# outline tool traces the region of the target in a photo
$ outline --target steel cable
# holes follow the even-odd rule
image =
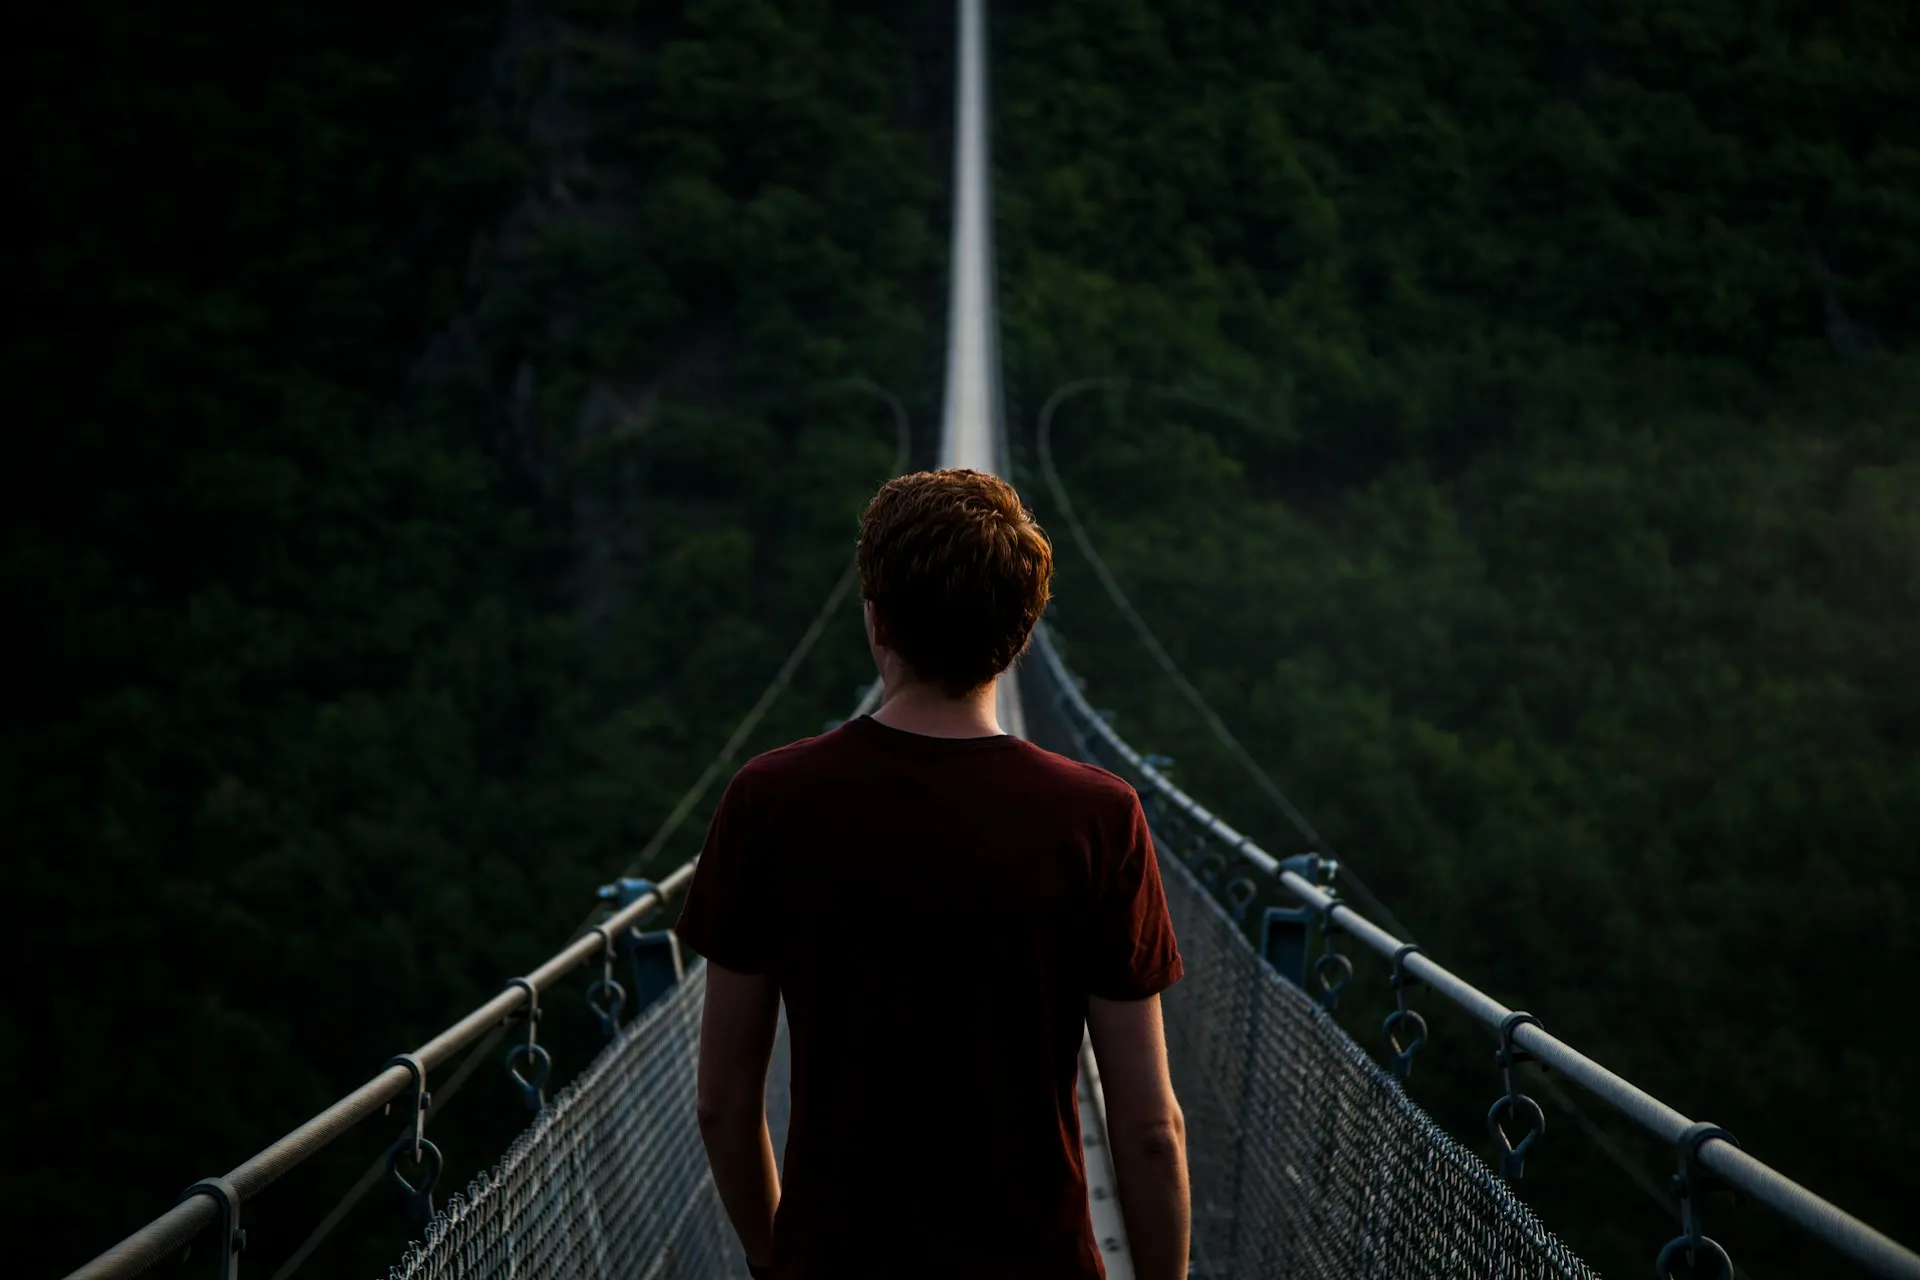
[[[1075,394],[1100,389],[1123,391],[1136,389],[1130,379],[1098,377],[1065,384],[1050,395],[1038,417],[1037,450],[1044,478],[1075,540],[1115,606],[1122,612],[1143,644],[1222,743],[1303,836],[1330,856],[1337,856],[1262,767],[1258,764],[1179,668],[1121,588],[1094,546],[1063,487],[1051,450],[1051,424],[1056,409]],[[1606,1156],[1667,1213],[1677,1215],[1675,1205],[1657,1181],[1637,1165],[1580,1109],[1574,1099],[1551,1077],[1538,1074],[1536,1082]],[[1404,941],[1414,942],[1412,934],[1344,862],[1344,879],[1354,887],[1354,896]],[[1235,407],[1171,388],[1141,387],[1147,393],[1233,417],[1254,426],[1260,419]],[[1084,749],[1085,739],[1075,729],[1073,736]],[[1738,1275],[1746,1276],[1745,1268],[1735,1267]]]
[[[1079,519],[1056,468],[1051,449],[1052,419],[1058,407],[1070,398],[1087,391],[1103,389],[1123,391],[1135,389],[1130,380],[1119,378],[1090,378],[1064,384],[1049,396],[1037,417],[1037,449],[1043,475],[1074,540],[1113,604],[1127,621],[1141,644],[1221,743],[1313,848],[1341,861],[1341,882],[1352,887],[1353,896],[1372,914],[1390,926],[1402,939],[1413,941],[1413,935],[1307,820],[1265,769],[1252,756],[1179,667],[1116,580]],[[1251,414],[1178,390],[1146,386],[1141,391],[1255,422]]]
[[[272,1280],[286,1280],[304,1264],[359,1202],[382,1178],[386,1164],[385,1153],[375,1158],[367,1169],[290,1258],[273,1273]],[[504,1024],[476,1045],[449,1081],[434,1090],[425,1114],[428,1120],[439,1114],[505,1036],[509,1026]]]
[[[689,787],[651,838],[629,862],[622,876],[631,876],[650,862],[694,809],[785,689],[857,581],[857,563],[850,562],[808,627],[757,700],[693,784]],[[892,475],[903,473],[910,451],[910,421],[903,403],[891,391],[865,378],[851,378],[825,384],[814,392],[838,389],[863,390],[883,400],[894,416],[897,440]],[[868,707],[871,691],[860,707]]]
[[[1332,921],[1347,935],[1381,956],[1392,956],[1402,940],[1329,896],[1324,888],[1307,881],[1195,801],[1123,740],[1089,705],[1053,647],[1044,623],[1036,634],[1042,665],[1067,707],[1190,826],[1190,832],[1276,877],[1289,892],[1312,908],[1329,911]],[[1709,1136],[1699,1147],[1699,1162],[1711,1172],[1877,1274],[1907,1280],[1920,1280],[1920,1255],[1746,1153],[1733,1143]],[[1694,1123],[1686,1116],[1533,1023],[1513,1028],[1512,1042],[1665,1141],[1679,1143]],[[1405,970],[1437,994],[1493,1029],[1515,1012],[1418,951],[1405,958]],[[1300,989],[1275,976],[1290,991]]]
[[[714,758],[628,867],[625,876],[644,866],[672,836],[787,686],[857,579],[857,566],[850,563],[778,672]],[[398,1093],[391,1068],[234,1171],[232,1176],[243,1198],[250,1198],[275,1178],[331,1142],[374,1107]],[[211,1218],[210,1202],[202,1198],[182,1202],[76,1271],[75,1276],[123,1276],[139,1274],[176,1246],[175,1237],[190,1240]],[[882,400],[893,413],[897,444],[892,472],[903,471],[910,451],[910,422],[903,403],[892,392],[868,379],[856,377],[826,382],[808,390],[812,394],[841,389],[864,391]],[[273,1279],[286,1280],[307,1260],[378,1179],[378,1169],[353,1185]],[[503,1000],[498,996],[420,1049],[419,1057],[439,1059],[471,1042]],[[547,983],[585,957],[574,955],[583,934],[601,913],[597,908],[574,930],[569,946],[534,973]],[[467,1060],[437,1098],[433,1110],[448,1101],[501,1032],[496,1028],[481,1051]],[[637,902],[617,913],[629,923],[653,908]],[[877,701],[879,681],[867,690],[854,714],[862,714]],[[691,861],[668,879],[678,885],[690,874]],[[654,905],[664,902],[669,885],[663,883]]]
[[[787,687],[851,589],[857,575],[857,566],[850,563],[771,681],[717,753],[622,872],[623,879],[644,868],[675,833]],[[331,1210],[296,1254],[274,1274],[272,1280],[288,1280],[379,1179],[384,1157],[374,1163]],[[879,397],[892,412],[896,429],[896,452],[891,471],[896,475],[904,470],[909,451],[910,421],[902,402],[889,390],[865,378],[848,378],[809,388],[811,394],[843,389],[862,390]],[[433,1111],[449,1100],[471,1070],[475,1060],[469,1059],[455,1078],[435,1095]],[[878,696],[877,680],[854,714],[862,714]],[[601,913],[596,908],[575,928],[572,935],[577,938]],[[493,1044],[502,1033],[496,1033],[487,1043]]]

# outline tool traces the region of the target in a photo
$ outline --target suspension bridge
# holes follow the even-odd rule
[[[1543,1063],[1675,1148],[1681,1234],[1647,1247],[1657,1274],[1740,1274],[1706,1219],[1705,1192],[1729,1187],[1791,1221],[1874,1275],[1920,1280],[1920,1255],[1744,1152],[1731,1133],[1684,1115],[1547,1032],[1541,1018],[1505,1006],[1407,941],[1390,914],[1325,852],[1277,859],[1171,783],[1159,758],[1136,751],[1092,705],[1046,624],[1021,668],[1001,685],[1000,720],[1008,731],[1116,771],[1135,783],[1149,815],[1188,978],[1163,996],[1172,1079],[1187,1117],[1193,1209],[1193,1277],[1585,1278],[1595,1275],[1512,1192],[1546,1120],[1513,1073],[1519,1062]],[[290,1275],[362,1195],[382,1180],[394,1183],[420,1223],[420,1237],[391,1268],[391,1278],[573,1276],[708,1280],[744,1274],[745,1262],[710,1179],[694,1116],[694,1065],[705,965],[683,956],[670,932],[653,928],[691,881],[692,860],[657,882],[625,877],[599,891],[605,905],[567,946],[422,1046],[393,1058],[359,1088],[224,1175],[199,1181],[154,1220],[71,1274],[75,1277],[131,1277],[197,1243],[211,1242],[222,1276],[236,1276],[245,1257],[244,1208],[283,1175],[365,1120],[397,1109],[407,1129],[278,1275]],[[952,259],[945,392],[938,464],[1010,474],[997,342],[984,0],[959,0]],[[1410,998],[1449,1001],[1492,1031],[1505,1083],[1487,1116],[1499,1167],[1491,1168],[1432,1121],[1401,1088],[1426,1027]],[[538,1113],[497,1164],[460,1193],[436,1198],[441,1155],[430,1132],[435,1080],[467,1052],[440,1088],[441,1103],[509,1036],[508,1067]],[[586,994],[609,1043],[557,1097],[543,1094],[551,1059],[537,1037],[541,996],[582,967],[597,974]],[[1091,1214],[1110,1278],[1132,1280],[1105,1137],[1096,1061],[1083,1048],[1080,1097]],[[1388,963],[1397,1006],[1386,1022],[1389,1064],[1382,1068],[1328,1015],[1354,970],[1336,940],[1375,952]],[[1046,434],[1054,408],[1093,381],[1060,390],[1040,414],[1041,463],[1075,538],[1155,659],[1306,834],[1311,830],[1201,700],[1115,585],[1057,486]],[[844,576],[786,665],[641,858],[654,854],[724,768],[846,596],[852,577]],[[768,1116],[779,1152],[788,1118],[785,1022],[768,1079]],[[1248,912],[1272,888],[1290,904]],[[864,714],[879,698],[876,682],[851,713]],[[1345,901],[1351,884],[1367,915]]]

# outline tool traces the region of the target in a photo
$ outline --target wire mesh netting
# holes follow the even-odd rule
[[[1188,974],[1163,997],[1170,1070],[1186,1116],[1193,1210],[1192,1276],[1215,1279],[1588,1280],[1596,1274],[1562,1245],[1477,1157],[1442,1131],[1308,995],[1261,960],[1235,920],[1185,865],[1163,855],[1163,881]],[[648,1280],[719,1280],[744,1274],[744,1260],[711,1180],[694,1115],[697,1039],[706,968],[696,960],[680,984],[625,1030],[524,1132],[497,1167],[452,1200],[390,1274],[390,1280],[435,1277],[633,1277]],[[783,1017],[769,1073],[768,1114],[776,1155],[783,1157],[788,1115],[788,1041]],[[1194,850],[1193,833],[1165,810],[1154,816],[1158,846]],[[1056,701],[1052,727],[1066,750],[1091,760],[1093,737],[1063,719]]]
[[[1201,1277],[1373,1278],[1379,1280],[1586,1278],[1594,1276],[1477,1157],[1443,1132],[1308,995],[1260,960],[1236,923],[1184,865],[1162,857],[1163,878],[1188,977],[1162,995],[1171,1075],[1187,1120],[1193,1212],[1192,1276]]]
[[[1162,995],[1170,1074],[1186,1118],[1193,1220],[1191,1276],[1261,1280],[1272,1277],[1385,1280],[1589,1280],[1597,1274],[1563,1245],[1479,1158],[1440,1129],[1309,995],[1266,963],[1222,903],[1173,852],[1222,869],[1236,860],[1137,779],[1153,829],[1172,920],[1186,967],[1186,977]],[[1022,671],[1030,728],[1041,745],[1130,776],[1128,763],[1101,750],[1105,739],[1077,714],[1042,662]]]
[[[497,1166],[450,1200],[389,1275],[391,1280],[438,1278],[583,1277],[628,1280],[718,1280],[745,1275],[745,1259],[713,1185],[695,1119],[695,1063],[706,967],[695,960],[680,983],[625,1029],[524,1131]],[[788,1106],[787,1037],[783,1018],[769,1077],[768,1115],[776,1153],[783,1152]]]

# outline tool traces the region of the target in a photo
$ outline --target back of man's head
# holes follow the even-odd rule
[[[857,554],[863,598],[871,602],[886,644],[919,678],[955,697],[971,692],[1001,673],[1023,652],[1051,593],[1052,553],[1048,539],[1011,486],[996,476],[966,469],[914,473],[885,483],[865,511]]]

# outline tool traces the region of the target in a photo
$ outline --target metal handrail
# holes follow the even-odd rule
[[[393,1065],[225,1175],[243,1204],[347,1131],[412,1089],[412,1074],[406,1066]],[[107,1280],[134,1276],[190,1244],[221,1212],[213,1199],[202,1194],[185,1200],[72,1273],[68,1280]],[[525,986],[513,984],[412,1053],[427,1071],[443,1064],[524,1007],[530,998]],[[663,906],[691,881],[698,857],[675,870],[647,893],[609,915],[604,927],[615,934],[633,925],[653,909]],[[575,968],[601,955],[604,945],[596,931],[577,938],[525,977],[534,990],[544,990]]]
[[[1325,890],[1291,870],[1189,796],[1137,752],[1094,710],[1054,647],[1048,625],[1036,628],[1035,647],[1064,697],[1085,724],[1113,749],[1159,794],[1232,851],[1267,874],[1301,900],[1323,911],[1331,904],[1331,919],[1367,947],[1390,959],[1402,946],[1402,940],[1343,905]],[[1699,1147],[1699,1162],[1726,1181],[1877,1274],[1904,1280],[1920,1280],[1920,1255],[1722,1139],[1709,1136]],[[1530,1022],[1511,1028],[1513,1042],[1666,1141],[1677,1142],[1694,1121]],[[1496,1031],[1512,1010],[1419,952],[1403,957],[1405,970]]]

